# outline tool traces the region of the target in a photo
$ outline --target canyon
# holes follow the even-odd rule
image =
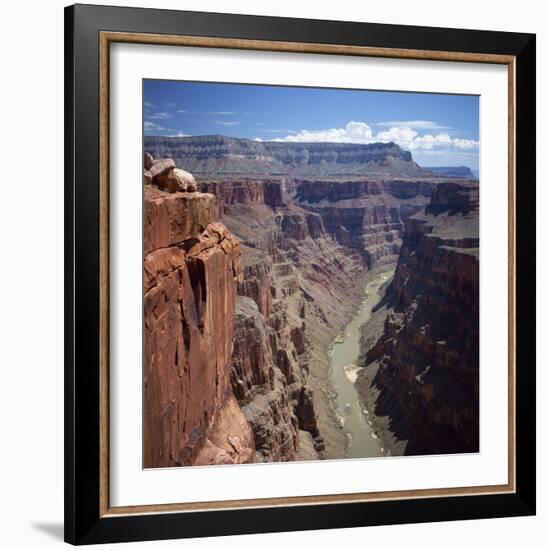
[[[370,322],[363,327],[362,346],[362,365],[356,384],[383,446],[395,454],[427,454],[473,452],[479,451],[479,236],[478,232],[479,190],[477,182],[444,182],[435,188],[429,203],[424,209],[406,220],[402,247],[393,279]]]
[[[362,335],[355,384],[361,411],[372,425],[377,441],[393,454],[448,451],[459,427],[476,424],[477,338],[474,330],[477,286],[475,180],[439,174],[419,167],[408,153],[392,143],[367,145],[262,143],[219,136],[168,138],[145,136],[144,185],[144,467],[157,467],[345,458],[350,455],[350,430],[336,398],[330,351],[360,308],[375,273],[389,273],[380,304],[369,301],[366,325],[356,327]],[[446,409],[442,404],[443,394],[457,382],[463,391]],[[459,447],[472,448],[478,437],[473,429],[456,440]],[[459,323],[461,327],[456,335],[441,332]],[[433,427],[421,427],[434,414]],[[404,397],[416,391],[409,404]]]

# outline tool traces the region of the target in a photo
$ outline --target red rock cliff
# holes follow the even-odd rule
[[[253,434],[232,391],[229,367],[233,341],[237,283],[243,276],[239,241],[220,223],[215,221],[216,201],[213,195],[188,191],[188,186],[170,194],[149,184],[145,186],[144,213],[144,466],[148,468],[188,465],[253,462],[255,458]]]

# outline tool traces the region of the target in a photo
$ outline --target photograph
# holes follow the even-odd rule
[[[143,154],[143,469],[354,459],[386,460],[390,457],[480,453],[480,363],[479,204],[480,166],[479,95],[151,79],[142,79]]]
[[[35,201],[63,230],[63,401],[41,384],[34,385],[52,403],[64,403],[63,458],[48,469],[64,467],[64,541],[77,545],[204,539],[264,548],[320,538],[316,546],[357,543],[414,545],[414,530],[428,529],[433,536],[419,537],[425,550],[444,539],[460,547],[494,540],[495,525],[507,549],[521,545],[516,522],[540,534],[539,510],[541,433],[537,396],[537,289],[537,223],[545,223],[537,176],[537,98],[548,96],[539,89],[540,29],[521,11],[495,21],[494,10],[475,4],[447,15],[398,0],[399,7],[335,7],[314,13],[291,2],[262,13],[262,7],[150,6],[73,5],[64,7],[64,91],[43,89],[64,106],[63,207],[57,211]],[[34,278],[23,293],[12,293],[22,314],[21,296],[36,297],[34,270],[27,270]],[[41,232],[13,241],[23,253]],[[30,141],[23,131],[9,139],[20,146]],[[29,384],[9,384],[18,400]],[[25,207],[9,209],[28,225]],[[36,249],[50,257],[49,239]]]

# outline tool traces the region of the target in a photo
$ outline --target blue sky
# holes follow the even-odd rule
[[[294,142],[325,141],[363,143],[392,140],[411,152],[418,163],[425,166],[444,166],[465,165],[478,170],[479,154],[479,98],[474,96],[293,87],[153,80],[144,80],[144,130],[146,135],[180,136],[216,134],[267,141],[285,141]]]

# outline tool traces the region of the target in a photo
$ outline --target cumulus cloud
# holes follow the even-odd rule
[[[349,121],[344,128],[334,128],[316,131],[302,130],[294,134],[289,135],[283,138],[278,138],[273,141],[302,142],[336,142],[340,143],[344,142],[355,143],[369,143],[373,141],[373,135],[372,130],[369,125],[363,122]]]
[[[409,143],[413,141],[418,135],[418,133],[409,127],[392,127],[388,130],[379,132],[376,136],[377,140],[384,141],[405,142]]]
[[[480,145],[477,140],[454,138],[447,133],[427,133],[422,135],[409,126],[392,126],[385,130],[374,132],[367,123],[358,121],[350,121],[342,128],[333,128],[322,130],[305,130],[272,140],[282,142],[319,142],[356,143],[395,142],[404,149],[412,151],[425,151],[429,150],[440,151],[460,151],[477,149]]]

